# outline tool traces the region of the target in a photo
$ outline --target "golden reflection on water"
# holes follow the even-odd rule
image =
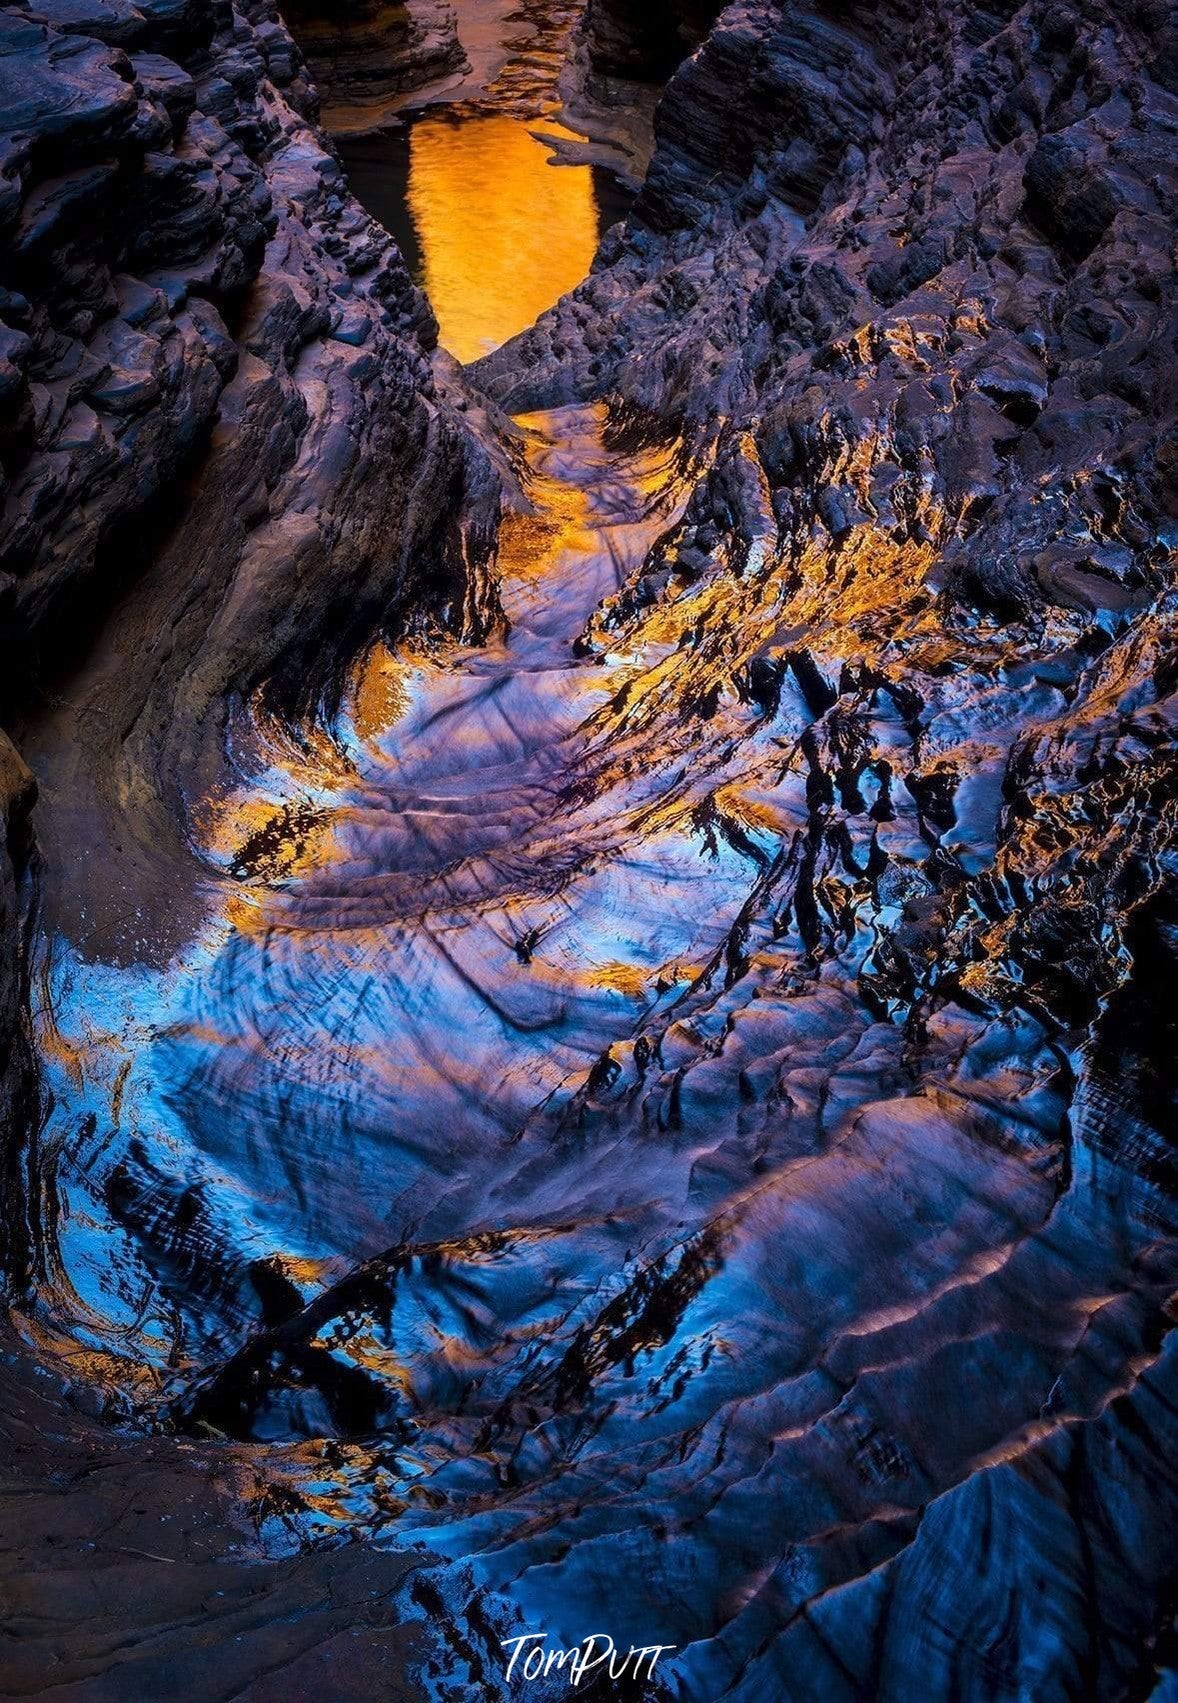
[[[477,359],[525,329],[586,276],[598,244],[598,211],[589,167],[550,166],[550,149],[530,132],[529,122],[501,115],[465,117],[460,122],[432,112],[415,122],[411,132],[408,201],[422,250],[422,283],[438,318],[441,345],[464,363]],[[548,120],[544,126],[550,133],[570,135]]]

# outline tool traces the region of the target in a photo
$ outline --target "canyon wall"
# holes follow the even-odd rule
[[[1173,22],[1166,7],[1068,9],[1033,2],[997,15],[965,7],[729,5],[702,49],[677,73],[657,114],[658,150],[630,221],[608,237],[591,279],[529,332],[475,367],[480,382],[511,409],[606,394],[709,454],[686,519],[599,629],[598,641],[658,606],[688,605],[705,586],[785,560],[797,586],[824,577],[846,607],[875,598],[892,608],[829,677],[785,639],[743,659],[755,691],[775,693],[791,671],[838,719],[861,709],[868,673],[900,679],[913,709],[937,697],[937,675],[975,665],[978,635],[989,629],[1026,650],[1047,643],[1060,720],[1004,747],[999,877],[939,881],[944,916],[915,963],[893,935],[894,968],[911,999],[932,964],[1001,1000],[1015,984],[1067,1017],[1091,1017],[1126,970],[1124,904],[1167,907],[1168,872],[1151,858],[1173,708],[1172,555],[1178,521],[1178,429],[1170,379],[1178,332],[1171,222],[1178,177]],[[968,776],[948,758],[920,761],[906,781],[951,822]],[[816,800],[838,795],[838,737],[815,767]],[[893,552],[929,551],[929,567],[901,586],[887,566]],[[1096,821],[1088,811],[1095,766],[1107,776],[1108,806]],[[917,629],[931,622],[941,634],[937,659],[918,654]],[[1138,770],[1117,753],[1124,739],[1151,752]],[[1028,911],[1014,895],[1040,894]]]
[[[283,7],[283,18],[305,54],[330,127],[362,133],[385,122],[396,97],[463,68],[466,62],[452,7],[437,0],[351,0],[333,5],[331,0],[293,0]]]
[[[887,1102],[838,1127],[894,1129],[879,1175],[940,1166],[949,1128],[1058,1154],[1042,1228],[1012,1233],[993,1278],[962,1277],[950,1332],[887,1311],[886,1344],[820,1355],[839,1403],[804,1440],[792,1494],[807,1500],[836,1425],[861,1426],[867,1458],[837,1481],[827,1535],[790,1551],[683,1671],[690,1695],[906,1696],[915,1672],[939,1695],[1150,1696],[1173,1572],[1155,1512],[1174,1398],[1173,1259],[1165,1223],[1173,1187],[1174,1026],[1163,995],[1178,969],[1178,667],[1174,567],[1178,525],[1174,232],[1178,155],[1173,9],[1158,5],[790,5],[740,0],[673,78],[656,116],[656,155],[630,220],[607,238],[590,279],[525,335],[477,365],[474,376],[509,409],[609,396],[619,445],[679,437],[695,487],[685,515],[581,635],[587,659],[652,657],[649,682],[627,685],[603,720],[612,752],[672,766],[686,747],[694,776],[739,777],[694,803],[720,846],[748,847],[772,798],[780,851],[765,849],[764,886],[716,958],[712,985],[588,1076],[568,1136],[672,1129],[718,1171],[745,1142],[855,1092],[817,1044],[802,1069],[807,1018],[834,996],[872,1014],[896,1076],[863,1067]],[[999,1417],[1050,1266],[1149,1274],[1139,1353],[1097,1400],[1067,1396],[1049,1374],[1016,1427]],[[864,1482],[879,1483],[878,1515],[976,1422],[1003,1437],[928,1501],[896,1550],[856,1519],[846,1555],[833,1557]],[[675,1489],[654,1509],[648,1458],[627,1535],[676,1519],[749,1414],[735,1401],[722,1430],[657,1464]],[[778,1522],[793,1522],[778,1464],[798,1435],[770,1397],[772,1445],[748,1438],[756,1472],[780,1488]],[[692,1516],[718,1530],[726,1495],[740,1522],[742,1465]],[[799,1259],[781,1302],[846,1281]],[[792,1258],[787,1237],[768,1233],[757,1283]],[[931,1223],[960,1228],[970,1188],[934,1207]],[[830,1187],[844,1199],[853,1140]],[[841,1045],[858,1023],[841,1008]],[[1101,1356],[1084,1326],[1086,1366]]]
[[[264,683],[275,698],[304,706],[333,691],[358,642],[413,615],[477,636],[496,615],[484,569],[498,524],[498,476],[464,420],[460,381],[435,375],[436,326],[389,236],[360,209],[311,119],[315,103],[300,56],[272,6],[96,0],[90,8],[48,2],[34,11],[0,11],[0,253],[0,635],[10,719],[18,740],[51,747],[70,772],[54,770],[36,821],[46,853],[78,862],[77,912],[98,925],[128,912],[127,881],[115,892],[107,859],[79,856],[79,845],[122,844],[136,901],[165,931],[188,811],[220,775],[230,710]],[[18,963],[14,879],[24,863],[29,789],[13,754],[5,912],[9,975]],[[11,1018],[18,989],[7,982],[3,1010]]]
[[[451,364],[435,359],[436,325],[389,237],[357,204],[314,121],[318,97],[275,6],[204,0],[50,0],[0,8],[0,640],[5,721],[46,778],[40,794],[18,746],[0,733],[0,1284],[15,1299],[43,1272],[45,1217],[55,1209],[39,1173],[40,1099],[29,1034],[29,928],[38,903],[37,866],[57,861],[68,873],[75,934],[118,956],[129,926],[164,943],[189,922],[182,901],[189,808],[221,772],[229,716],[262,683],[288,706],[331,696],[358,640],[417,619],[476,637],[498,618],[485,568],[499,517],[499,479],[464,418],[469,401]],[[374,1611],[405,1571],[399,1558],[266,1561],[246,1509],[255,1490],[248,1465],[165,1439],[119,1438],[87,1416],[85,1391],[43,1371],[0,1311],[0,1376],[7,1469],[0,1562],[6,1626],[5,1686],[35,1692],[48,1676],[98,1697],[128,1659],[141,1694],[207,1697],[212,1658],[220,1680],[245,1687],[279,1663],[293,1686],[322,1687],[324,1650],[345,1639],[350,1679],[368,1695],[402,1696],[403,1637]]]
[[[628,79],[662,85],[706,36],[720,9],[719,0],[665,0],[640,8],[624,4],[622,0],[588,0],[580,30],[592,73],[599,77]]]
[[[654,150],[654,115],[664,85],[686,56],[701,44],[721,9],[720,0],[661,0],[660,4],[639,8],[626,5],[623,0],[587,0],[562,79],[562,93],[569,121],[607,149],[619,174],[638,188],[644,178]]]
[[[705,959],[647,965],[659,986],[498,1131],[400,1129],[430,1173],[387,1254],[314,1272],[308,1302],[276,1265],[255,1331],[208,1361],[170,1415],[187,1437],[114,1437],[18,1369],[0,1363],[14,1505],[37,1565],[0,1553],[21,1607],[26,1690],[49,1646],[61,1685],[120,1673],[201,1696],[192,1648],[213,1639],[227,1690],[281,1669],[283,1684],[397,1695],[400,1556],[356,1543],[265,1564],[258,1528],[412,1530],[450,1521],[411,1597],[454,1675],[494,1690],[499,1632],[523,1610],[677,1640],[683,1696],[908,1698],[915,1672],[932,1696],[1151,1696],[1172,1630],[1176,1354],[1173,1123],[1176,808],[1175,699],[1175,32],[1164,5],[730,4],[690,58],[708,9],[642,11],[593,0],[577,59],[622,82],[678,66],[656,115],[654,160],[631,218],[608,237],[589,280],[472,374],[510,410],[609,399],[608,449],[657,453],[686,498],[559,656],[599,682],[585,747],[543,738],[544,789],[479,800],[467,854],[445,769],[442,822],[419,831],[409,782],[349,800],[356,887],[331,863],[275,905],[284,927],[242,929],[247,1040],[274,1069],[283,1162],[300,1093],[326,1219],[358,1184],[323,1134],[333,1104],[350,1143],[369,1069],[461,1053],[455,989],[402,1032],[404,944],[379,978],[361,932],[451,906],[461,876],[480,917],[500,882],[545,884],[571,916],[575,882],[615,887],[573,970],[657,913],[740,888]],[[190,809],[216,789],[238,705],[263,688],[305,734],[362,638],[417,623],[478,639],[499,619],[488,577],[501,489],[470,382],[432,354],[433,321],[387,237],[355,206],[315,125],[312,82],[275,11],[194,0],[53,0],[0,13],[4,112],[4,652],[19,681],[16,743],[45,781],[41,802],[15,745],[0,752],[7,862],[0,861],[0,1025],[13,1041],[0,1086],[14,1112],[32,1105],[20,974],[30,858],[70,858],[68,935],[102,962],[162,965],[186,922],[175,876]],[[553,1054],[568,987],[545,968],[543,929],[505,927],[460,986],[487,991],[499,1082],[515,1045]],[[204,1221],[185,1179],[136,1202],[182,1289]],[[529,669],[467,681],[508,753],[528,728]],[[47,1211],[26,1158],[0,1188],[19,1284]],[[341,994],[359,1018],[381,986],[363,1051],[291,1045]],[[217,1054],[226,1010],[200,1004],[187,1038]],[[465,755],[451,701],[427,720],[445,754]],[[342,1386],[362,1417],[337,1429],[320,1396]],[[223,1107],[199,1073],[183,1082],[211,1125]],[[333,966],[356,944],[355,984]]]

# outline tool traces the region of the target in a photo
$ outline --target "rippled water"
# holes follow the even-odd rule
[[[676,1645],[667,1694],[693,1699],[855,1696],[896,1610],[889,1696],[905,1696],[904,1653],[917,1646],[932,1695],[952,1695],[968,1621],[1054,1660],[1030,1580],[1070,1536],[1060,1506],[1083,1506],[1094,1552],[1163,1552],[1165,1503],[1152,1524],[1147,1486],[1174,1418],[1142,1375],[1160,1354],[1174,1278],[1175,1210],[1163,1144],[1100,1057],[1082,1057],[1026,1008],[999,1015],[969,988],[929,1009],[915,1046],[891,940],[930,925],[934,859],[972,875],[994,862],[1005,769],[1016,740],[1041,740],[1054,752],[1060,810],[1093,727],[1067,718],[1080,672],[1103,670],[1093,701],[1114,722],[1140,667],[1116,642],[1094,663],[1062,612],[1034,634],[942,617],[924,589],[940,518],[930,510],[907,536],[871,523],[782,561],[771,513],[739,558],[637,569],[680,514],[691,482],[681,445],[631,443],[600,410],[572,409],[519,422],[533,513],[509,521],[501,559],[508,633],[481,649],[372,646],[336,712],[298,728],[246,705],[234,730],[235,786],[191,803],[204,922],[169,964],[105,963],[63,930],[42,941],[38,1033],[54,1105],[40,1144],[50,1188],[48,1275],[25,1326],[130,1424],[167,1427],[249,1459],[269,1483],[256,1517],[272,1543],[366,1540],[428,1556],[397,1609],[430,1629],[422,1687],[436,1698],[502,1694],[498,1639],[516,1628]],[[556,285],[596,222],[588,177],[550,168],[495,118],[427,116],[412,129],[420,258],[450,347],[468,354]],[[562,238],[523,266],[517,227],[551,181]],[[1133,1425],[1109,1431],[1130,1391]]]
[[[537,516],[517,522],[504,554],[509,638],[484,652],[394,656],[379,646],[362,663],[341,716],[301,748],[284,728],[263,722],[242,728],[240,760],[252,773],[246,786],[198,808],[210,862],[224,871],[221,897],[198,941],[162,973],[86,964],[59,941],[53,954],[45,1041],[65,1136],[86,1105],[94,1124],[68,1146],[81,1193],[70,1193],[60,1241],[65,1282],[161,1373],[187,1351],[215,1352],[258,1307],[248,1262],[278,1254],[308,1295],[357,1260],[397,1242],[504,1221],[502,1144],[515,1142],[537,1105],[555,1106],[575,1078],[718,946],[748,887],[739,857],[698,883],[699,832],[670,825],[656,848],[629,859],[608,797],[578,796],[579,775],[600,765],[592,719],[618,689],[615,670],[578,661],[571,641],[672,514],[677,494],[663,456],[621,462],[601,449],[597,414],[575,412],[527,423]],[[186,1197],[198,1218],[183,1226],[184,1258],[204,1265],[196,1296],[171,1283],[155,1291],[147,1242],[174,1240]],[[132,1221],[116,1249],[105,1217]],[[104,1198],[83,1206],[97,1170]],[[520,1198],[521,1223],[536,1216]]]
[[[880,1581],[918,1605],[946,1568],[1002,1593],[1014,1559],[991,1572],[994,1543],[1025,1544],[1027,1488],[1076,1420],[1098,1421],[1158,1353],[1174,1277],[1174,1207],[1157,1138],[1125,1109],[1110,1145],[1107,1083],[1025,1012],[990,1018],[951,1003],[929,1018],[918,1073],[905,1029],[889,1021],[881,929],[928,891],[921,869],[947,845],[980,867],[992,853],[1003,747],[1030,720],[1053,726],[1063,698],[1027,657],[999,659],[995,634],[934,630],[918,590],[930,551],[866,535],[810,579],[762,561],[626,618],[614,595],[678,513],[685,492],[677,448],[609,449],[599,412],[570,410],[524,422],[534,514],[510,525],[502,563],[510,636],[481,650],[369,652],[337,716],[311,731],[244,716],[236,736],[242,784],[198,807],[210,912],[200,935],[164,971],[87,962],[63,937],[46,942],[40,1039],[56,1104],[44,1144],[56,1156],[55,1268],[27,1325],[109,1395],[115,1413],[249,1452],[273,1484],[257,1515],[272,1541],[355,1537],[430,1554],[399,1612],[428,1622],[435,1652],[421,1682],[438,1698],[500,1693],[499,1637],[539,1626],[567,1644],[603,1628],[621,1643],[679,1645],[665,1676],[682,1697],[766,1700],[878,1622]],[[913,740],[913,701],[865,674],[850,746],[844,714],[814,702],[826,659],[880,646],[924,660],[920,739],[972,775],[953,820],[932,831],[917,796],[888,779]],[[1099,1504],[1104,1542],[1158,1549],[1139,1483],[1163,1445],[1150,1440],[1117,1468],[1127,1489]],[[785,623],[813,647],[772,698],[723,686]],[[972,1593],[958,1589],[939,1608],[950,1663]],[[814,764],[820,751],[839,787],[813,836]]]

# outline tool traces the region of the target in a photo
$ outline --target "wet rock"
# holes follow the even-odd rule
[[[502,540],[512,631],[475,650],[371,647],[358,674],[345,668],[360,635],[394,637],[411,610],[483,637],[495,611],[483,574],[498,488],[491,457],[450,405],[456,373],[427,359],[429,320],[378,232],[356,218],[313,130],[288,46],[247,20],[177,59],[198,100],[187,119],[157,69],[131,111],[94,119],[102,136],[180,134],[119,160],[136,187],[135,251],[85,269],[86,205],[116,192],[96,156],[18,183],[32,271],[5,280],[7,447],[37,431],[26,528],[70,589],[46,480],[96,481],[128,418],[162,459],[177,319],[187,313],[207,371],[183,512],[26,748],[47,762],[44,858],[90,834],[145,912],[131,937],[126,887],[87,868],[49,882],[59,943],[44,1055],[60,1098],[48,1129],[73,1169],[44,1169],[84,1209],[46,1239],[62,1248],[88,1212],[111,1233],[84,1324],[109,1350],[76,1395],[66,1445],[95,1435],[75,1410],[124,1403],[187,1432],[149,1462],[247,1461],[266,1478],[265,1531],[308,1546],[359,1530],[448,1557],[405,1596],[446,1686],[504,1692],[489,1652],[526,1609],[569,1643],[590,1624],[678,1645],[672,1684],[686,1698],[909,1697],[915,1672],[961,1698],[1146,1694],[1172,1602],[1175,1212],[1173,1042],[1175,763],[1173,154],[1162,9],[800,6],[736,0],[670,81],[645,190],[584,286],[474,375],[512,408],[595,400],[510,440],[532,504]],[[50,1261],[35,1298],[68,1338],[80,1310]],[[636,40],[620,7],[593,9],[615,72]],[[298,1579],[258,1614],[299,1624]],[[120,1624],[143,1625],[140,1597],[113,1599]],[[201,872],[178,882],[187,831]]]
[[[769,1173],[783,1150],[805,1153],[814,1096],[846,1106],[847,1085],[806,1071],[799,1042],[747,1056],[737,1038],[746,1015],[765,1023],[837,982],[879,1023],[902,1026],[904,1062],[934,1103],[947,1079],[981,1085],[1004,1033],[1023,1069],[1042,1036],[1079,1063],[1052,1080],[1075,1134],[1053,1150],[1062,1212],[1086,1217],[1084,1174],[1094,1152],[1139,1152],[1144,1175],[1156,1176],[1173,1099],[1108,1012],[1125,999],[1145,1022],[1174,966],[1174,937],[1152,919],[1172,915],[1176,874],[1171,713],[1173,629],[1172,364],[1178,309],[1167,229],[1178,164],[1166,98],[1163,12],[1021,6],[991,17],[961,8],[793,8],[735,3],[672,79],[655,119],[656,155],[630,221],[604,245],[591,279],[522,337],[476,365],[475,378],[509,407],[604,397],[653,432],[685,436],[699,463],[683,518],[584,631],[587,655],[660,657],[657,685],[631,681],[615,703],[615,735],[679,745],[690,725],[696,764],[748,788],[768,735],[790,781],[763,879],[775,896],[752,904],[675,1024],[652,1026],[641,1072],[586,1083],[570,1127],[680,1130],[701,1146],[692,1200],[723,1190],[739,1144],[761,1128]],[[850,1617],[831,1611],[831,1637],[900,1621],[922,1642],[920,1536],[904,1533],[901,1565],[872,1549],[843,1564],[824,1545],[821,1594],[783,1559],[772,1602],[691,1665],[688,1694],[759,1698],[796,1685],[902,1696],[905,1683],[862,1650],[838,1680],[802,1625],[833,1580],[856,1576]],[[837,1390],[864,1422],[847,1444],[868,1483],[913,1483],[956,1423],[943,1415],[916,1441],[891,1396],[882,1438],[862,1383]],[[1146,1615],[1125,1620],[1125,1652],[1080,1682],[1119,1697],[1164,1606],[1158,1551],[1146,1564]],[[980,1679],[975,1638],[963,1628],[947,1663],[967,1692],[1014,1691],[1038,1660],[1030,1632],[1001,1656],[1002,1678]],[[941,1503],[910,1493],[925,1520],[995,1494],[987,1469],[973,1469]],[[1019,1484],[1004,1514],[1030,1554],[1040,1497]],[[1069,1443],[1045,1438],[1033,1472],[1043,1488],[1074,1467]],[[1126,1611],[1113,1564],[1088,1610],[1110,1628]],[[774,517],[761,531],[768,597],[746,572],[753,508]],[[1084,1668],[1088,1623],[1074,1622],[1051,1672]],[[727,475],[736,445],[765,485],[763,506]],[[1083,1494],[1101,1507],[1121,1503],[1118,1472],[1099,1468]],[[882,1620],[867,1607],[879,1564],[895,1579]],[[707,573],[667,573],[680,558],[697,567],[698,538],[712,524]],[[1067,1562],[1050,1562],[1044,1592],[1068,1604]],[[1087,1406],[1076,1431],[1100,1451],[1099,1421]],[[718,847],[728,818],[713,797],[705,816]],[[915,1141],[931,1109],[907,1107],[901,1121]],[[955,1561],[977,1579],[988,1570],[968,1544]],[[1106,1076],[1119,1045],[1125,1093]],[[649,1517],[654,1470],[634,1499]],[[931,1388],[918,1377],[908,1394],[922,1410]],[[1146,1511],[1139,1480],[1129,1523]]]
[[[26,923],[27,895],[23,893],[34,851],[32,812],[36,797],[36,781],[7,736],[0,735],[0,816],[4,838],[0,858],[0,936],[3,942],[4,972],[0,980],[0,1127],[5,1132],[0,1151],[0,1284],[22,1286],[28,1279],[35,1228],[29,1222],[26,1189],[21,1175],[24,1141],[36,1112],[35,1068],[28,1027],[26,971],[27,930]]]
[[[478,634],[496,617],[485,569],[499,509],[499,477],[464,421],[459,380],[431,369],[436,328],[391,239],[351,201],[337,161],[307,116],[314,104],[297,49],[268,6],[49,0],[35,11],[0,12],[0,129],[5,167],[0,203],[0,585],[6,714],[39,764],[54,717],[67,757],[33,811],[33,777],[5,736],[0,776],[7,848],[0,864],[2,1103],[0,1186],[5,1273],[16,1296],[42,1271],[51,1193],[36,1159],[37,1096],[29,1049],[24,883],[35,839],[41,869],[72,863],[90,872],[59,919],[117,954],[147,929],[162,952],[191,922],[177,896],[188,848],[187,808],[225,766],[224,731],[231,704],[266,681],[285,702],[328,694],[371,629],[428,606],[432,619]],[[147,1560],[137,1581],[114,1580],[103,1611],[126,1629],[151,1622],[150,1598],[168,1567]],[[184,1464],[174,1456],[151,1485],[174,1484],[149,1515],[153,1523],[184,1520]],[[85,1614],[71,1598],[72,1645],[53,1658],[90,1674]],[[103,1452],[77,1430],[89,1394],[53,1421],[83,1455]],[[126,852],[129,888],[92,849],[102,833]],[[92,1534],[110,1527],[111,1506],[100,1491],[85,1514]],[[224,1480],[206,1515],[219,1530],[230,1486]],[[43,1492],[54,1468],[38,1455],[28,1468]],[[208,1573],[190,1578],[193,1609],[208,1592]],[[241,1670],[247,1679],[272,1661],[255,1651]],[[36,1378],[20,1349],[14,1378]],[[44,691],[70,677],[78,696]],[[26,1519],[21,1541],[36,1547],[40,1535]]]
[[[398,97],[460,71],[466,65],[466,54],[459,39],[453,9],[439,0],[346,0],[345,4],[325,4],[323,0],[292,0],[284,9],[284,19],[307,59],[309,70],[322,102],[324,123],[334,132],[354,137],[378,131],[391,120]]]
[[[402,593],[409,528],[448,527],[455,467],[482,454],[438,391],[428,364],[434,324],[389,238],[347,198],[339,167],[302,116],[265,79],[275,37],[238,18],[177,60],[160,50],[211,36],[213,15],[192,7],[138,14],[134,58],[83,31],[84,13],[68,6],[58,28],[50,5],[37,21],[6,13],[6,122],[17,162],[7,270],[10,457],[4,494],[5,628],[11,655],[29,667],[51,622],[71,627],[127,573],[128,528],[166,502],[172,548],[209,613],[239,573],[248,574],[251,606],[287,604],[286,619],[220,633],[220,682],[197,686],[194,729],[235,672],[277,673],[325,636],[315,604],[339,606],[329,564],[346,557],[360,603],[389,608]],[[301,485],[299,546],[291,556],[283,482]],[[221,530],[209,529],[201,480],[212,480]],[[385,479],[367,484],[357,476],[374,455],[385,458]],[[141,691],[160,689],[159,673],[145,666]],[[334,437],[346,453],[327,459],[322,447]],[[16,424],[31,414],[36,427],[22,440]],[[300,577],[298,600],[289,602],[290,574]],[[409,522],[407,481],[419,490]],[[259,512],[258,464],[267,468]],[[266,546],[266,516],[272,516],[274,547]],[[429,466],[439,479],[431,511]]]

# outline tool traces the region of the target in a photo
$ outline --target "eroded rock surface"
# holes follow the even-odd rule
[[[5,699],[22,754],[5,739],[0,778],[6,834],[0,881],[4,1262],[14,1296],[28,1295],[52,1267],[52,1199],[28,1034],[27,943],[37,919],[108,955],[168,954],[201,908],[188,867],[191,804],[226,763],[224,731],[233,702],[267,680],[276,701],[309,703],[336,690],[357,643],[415,618],[480,635],[497,616],[485,569],[499,508],[499,478],[465,421],[460,381],[434,372],[435,325],[390,239],[351,198],[338,163],[310,119],[317,102],[298,51],[273,7],[107,0],[0,11],[0,501]],[[257,1553],[230,1541],[241,1486],[231,1462],[188,1467],[169,1443],[146,1453],[89,1430],[49,1379],[38,1399],[5,1398],[13,1431],[6,1490],[22,1515],[5,1514],[3,1690],[79,1684],[87,1695],[160,1694],[177,1662],[193,1668],[193,1695],[209,1695],[190,1631],[209,1593],[278,1589],[272,1619],[328,1610],[310,1639],[222,1629],[211,1639],[246,1638],[231,1662],[243,1684],[352,1623],[330,1577],[300,1572],[292,1597],[249,1565]],[[210,1541],[180,1554],[140,1536],[125,1556],[109,1538],[127,1498],[141,1497],[144,1521],[189,1538],[193,1481]],[[372,1686],[397,1684],[401,1646],[384,1629],[373,1635]],[[28,1345],[4,1330],[12,1391],[37,1383]],[[62,1516],[60,1485],[69,1474],[95,1476]],[[367,1577],[352,1600],[369,1615]]]
[[[566,112],[571,122],[583,128],[636,186],[643,181],[654,150],[654,114],[664,86],[684,58],[702,43],[721,8],[718,0],[674,0],[637,11],[620,0],[592,0],[584,6],[562,81]]]
[[[166,542],[82,675],[82,706],[149,705],[119,736],[67,704],[32,727],[27,752],[71,810],[116,749],[121,792],[92,821],[117,870],[150,870],[183,821],[193,867],[166,950],[114,928],[92,877],[46,873],[56,921],[38,940],[37,1036],[54,1107],[30,1155],[40,1266],[15,1322],[72,1381],[71,1401],[156,1440],[124,1440],[149,1480],[158,1449],[207,1468],[248,1523],[251,1567],[282,1544],[305,1545],[313,1581],[368,1548],[413,1571],[379,1577],[382,1611],[421,1632],[419,1685],[438,1699],[507,1695],[500,1639],[520,1630],[675,1644],[654,1694],[686,1699],[1099,1698],[1166,1697],[1173,1628],[1178,1217],[1174,1170],[1175,764],[1174,41],[1162,7],[789,6],[740,0],[671,79],[643,193],[585,284],[473,376],[522,421],[507,450],[530,502],[499,531],[500,626],[479,568],[495,497],[490,420],[430,392],[427,319],[412,291],[366,306],[367,383],[348,386],[355,346],[322,325],[292,363],[259,343],[276,408],[295,386],[319,427],[266,490],[261,558],[231,551],[228,589],[159,636],[185,557]],[[329,512],[413,548],[344,581],[349,620],[291,610],[275,537],[302,539],[309,490],[313,565]],[[424,467],[422,507],[384,511],[385,439],[358,490],[326,398],[393,382],[404,358],[414,373],[395,418],[424,422],[391,465]],[[195,507],[211,539],[236,536],[241,465],[257,463],[239,354]],[[335,234],[298,213],[249,291],[265,301],[291,271],[317,301]],[[617,64],[648,64],[645,15],[606,5],[589,17]],[[468,642],[411,641],[387,610],[439,580],[434,606]],[[321,184],[331,166],[270,75],[257,86]],[[261,1618],[302,1612],[285,1580]],[[250,167],[277,184],[283,144]]]
[[[439,389],[429,361],[436,327],[389,237],[350,199],[339,166],[302,114],[307,96],[297,53],[271,8],[257,7],[252,18],[194,5],[120,10],[117,24],[53,12],[4,14],[9,243],[4,275],[9,382],[3,553],[8,654],[17,669],[43,654],[52,668],[73,632],[88,655],[78,739],[70,744],[73,769],[45,802],[93,830],[110,800],[135,798],[127,833],[147,846],[173,836],[188,796],[208,785],[222,763],[226,703],[265,680],[307,702],[325,687],[358,638],[411,603],[477,634],[494,610],[478,575],[497,517],[497,483],[483,452]],[[91,631],[126,587],[102,646]],[[146,853],[138,878],[150,890]]]
[[[439,0],[326,0],[293,0],[282,9],[284,18],[306,54],[329,128],[339,133],[364,134],[390,121],[397,98],[463,69],[467,62],[453,8]]]

